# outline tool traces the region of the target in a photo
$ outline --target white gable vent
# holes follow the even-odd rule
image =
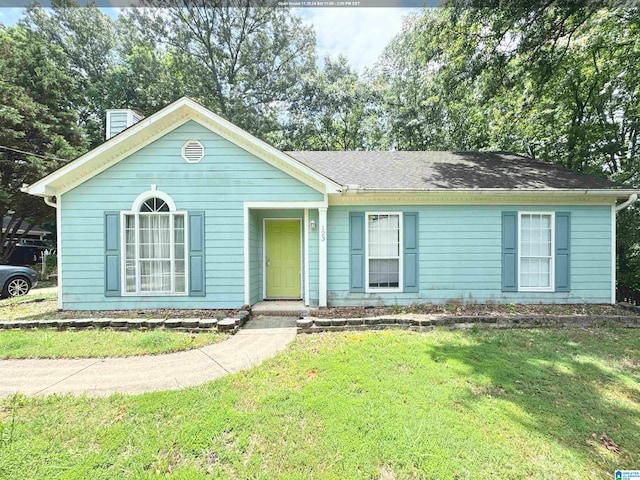
[[[204,146],[198,141],[187,141],[182,148],[182,156],[184,160],[190,163],[196,163],[200,161],[204,156]]]

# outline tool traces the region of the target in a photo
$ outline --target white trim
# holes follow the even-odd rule
[[[188,121],[193,120],[219,135],[313,188],[321,193],[335,193],[341,191],[341,186],[302,163],[250,134],[188,98],[184,97],[132,126],[122,133],[111,138],[103,144],[26,188],[27,193],[40,196],[61,194],[77,186],[139,150],[153,141]]]
[[[403,240],[403,212],[373,211],[375,212],[365,212],[365,279],[365,293],[399,293],[403,292],[404,285],[403,276],[404,238]],[[399,219],[399,272],[398,287],[394,288],[378,288],[369,286],[369,240],[368,217],[371,215],[398,215]]]
[[[149,199],[154,197],[159,198],[165,202],[168,206],[171,212],[176,212],[176,206],[171,196],[166,193],[156,189],[152,189],[142,193],[138,195],[132,204],[131,211],[134,212],[139,212],[142,205],[145,201]]]
[[[318,227],[319,259],[319,308],[327,308],[327,242],[328,238],[327,219],[327,207],[318,207],[319,217]]]
[[[435,189],[429,188],[418,189],[412,188],[359,188],[356,190],[350,189],[346,192],[342,192],[341,196],[359,196],[365,194],[408,194],[410,195],[418,193],[431,194],[454,193],[472,193],[482,195],[489,195],[499,193],[515,195],[530,194],[545,196],[550,196],[571,194],[578,195],[602,195],[615,196],[618,198],[625,198],[631,195],[640,193],[640,189],[589,189],[585,188],[561,189],[542,188],[520,189],[498,188],[463,188],[447,189],[439,188]]]
[[[519,292],[555,292],[555,263],[556,259],[555,244],[555,212],[525,211],[518,211],[518,218],[518,274],[517,283]],[[521,219],[523,215],[541,215],[550,216],[550,226],[551,230],[550,234],[551,238],[550,285],[549,287],[521,287],[520,282],[522,271],[521,267],[522,251]]]
[[[197,140],[187,140],[182,146],[181,151],[181,155],[184,160],[188,163],[198,163],[204,158],[205,154],[205,148],[203,144],[199,141]],[[189,144],[198,144],[202,150],[201,154],[197,160],[189,160],[186,156],[185,151],[187,147],[187,145],[191,145]]]
[[[244,237],[243,235],[244,249],[244,304],[247,305],[251,305],[250,290],[250,239],[249,208],[245,202],[243,209]]]
[[[617,281],[616,277],[617,273],[617,264],[616,260],[617,254],[617,247],[616,243],[617,239],[616,234],[616,224],[617,220],[616,215],[618,210],[617,210],[615,205],[611,205],[611,275],[612,279],[611,286],[611,304],[614,305],[616,304],[616,285]]]
[[[266,225],[267,221],[285,221],[298,222],[300,235],[299,251],[300,263],[300,270],[299,274],[300,278],[300,297],[290,299],[295,300],[301,298],[304,300],[303,288],[304,290],[303,279],[303,266],[302,229],[302,219],[297,217],[271,217],[267,218],[263,218],[262,228],[263,238],[263,246],[262,250],[263,254],[262,258],[263,272],[263,284],[262,299],[269,299],[266,294],[266,281],[267,277],[266,272]],[[273,299],[287,299],[289,298],[275,297]]]
[[[187,211],[153,212],[143,212],[132,210],[132,211],[120,211],[120,230],[121,290],[120,292],[122,297],[170,297],[189,296],[189,274],[188,213]],[[172,292],[141,292],[138,250],[139,244],[139,219],[140,215],[168,215],[170,218],[170,242],[171,284]],[[126,292],[126,227],[125,216],[133,214],[135,221],[135,246],[136,282],[136,292]],[[174,292],[175,288],[175,242],[174,219],[176,215],[182,215],[184,218],[184,260],[185,292]]]
[[[244,204],[245,208],[256,209],[306,209],[304,208],[313,209],[327,207],[327,202],[303,201],[267,201],[263,202],[259,201],[245,201]]]
[[[406,205],[518,205],[610,205],[613,198],[627,198],[629,194],[624,191],[573,191],[569,190],[553,192],[544,190],[536,191],[532,190],[512,191],[454,190],[444,191],[390,191],[377,193],[367,192],[353,194],[329,195],[329,206],[358,206],[367,207],[373,205],[382,205],[386,206],[395,205],[401,206]]]
[[[310,304],[309,269],[309,212],[306,207],[304,210],[303,222],[304,220],[304,303],[307,308]]]
[[[58,290],[57,299],[57,303],[58,309],[63,309],[63,297],[62,293],[63,287],[63,280],[62,275],[63,267],[62,244],[62,194],[56,198],[56,233],[57,237],[56,241],[57,245],[57,286]]]
[[[105,137],[105,141],[110,139],[111,137],[110,132],[111,134],[111,110],[107,110],[106,113]]]

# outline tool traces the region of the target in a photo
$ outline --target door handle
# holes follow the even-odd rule
[[[266,260],[266,265],[267,267],[270,266],[270,262],[268,258]]]

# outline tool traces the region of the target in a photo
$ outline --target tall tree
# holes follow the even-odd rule
[[[0,158],[0,213],[11,220],[0,241],[0,263],[6,263],[17,242],[36,224],[51,218],[54,211],[40,199],[23,193],[19,190],[24,183],[32,183],[61,165],[62,162],[43,157],[67,158],[71,159],[86,148],[85,138],[77,123],[77,115],[73,108],[74,94],[78,89],[74,76],[62,51],[48,43],[23,25],[11,28],[0,28]],[[26,232],[17,235],[22,222],[26,223]]]
[[[201,2],[167,2],[163,0],[148,0],[144,2],[146,9],[133,9],[127,14],[138,26],[139,31],[148,33],[158,43],[167,47],[177,65],[186,94],[195,97],[209,108],[242,127],[263,137],[278,129],[278,116],[282,104],[286,104],[293,95],[299,81],[314,65],[315,36],[312,28],[306,26],[286,8],[277,6],[279,2],[271,0],[256,8],[249,0],[233,2],[225,0],[205,0]]]
[[[118,102],[113,93],[118,84],[113,82],[110,74],[120,63],[118,52],[120,41],[116,22],[93,3],[81,8],[75,0],[52,0],[50,9],[45,9],[35,3],[27,8],[23,24],[31,29],[46,42],[60,49],[74,74],[76,106],[79,113],[79,120],[87,131],[93,147],[104,141],[104,121],[106,108],[119,108]]]
[[[300,88],[290,104],[283,138],[278,143],[283,149],[317,150],[357,150],[370,149],[379,129],[378,120],[378,91],[374,83],[362,78],[350,66],[346,57],[340,56],[335,60],[328,57],[324,59],[324,68],[313,72],[302,79]]]

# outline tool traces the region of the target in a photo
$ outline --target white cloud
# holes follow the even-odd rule
[[[400,33],[402,25],[402,16],[406,15],[414,9],[406,8],[300,8],[292,9],[295,13],[314,26],[317,36],[317,51],[320,64],[326,55],[334,57],[341,53],[348,57],[350,62],[358,71],[362,72],[364,68],[373,66],[385,47],[396,34]]]

